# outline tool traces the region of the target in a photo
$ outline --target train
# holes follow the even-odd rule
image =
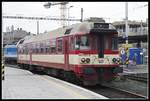
[[[18,43],[17,50],[18,54],[17,55],[17,64],[22,68],[27,69],[31,71],[40,71],[53,76],[62,78],[66,80],[67,81],[71,81],[85,85],[94,85],[99,84],[103,82],[109,82],[113,80],[118,74],[123,72],[123,68],[119,64],[121,60],[119,56],[118,43],[118,33],[117,31],[112,24],[103,22],[97,22],[83,21],[85,22],[78,23],[68,26],[65,28],[60,28],[56,29],[44,34],[40,34],[23,40]]]
[[[9,45],[5,45],[4,50],[4,58],[5,64],[17,64],[17,48],[16,44],[7,44]]]

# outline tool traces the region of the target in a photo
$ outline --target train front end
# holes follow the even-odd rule
[[[85,85],[93,84],[94,85],[98,83],[100,83],[113,80],[117,75],[117,74],[122,72],[123,71],[122,67],[120,67],[121,60],[119,56],[118,43],[118,33],[113,27],[113,26],[107,23],[93,23],[92,27],[89,31],[88,33],[81,33],[75,36],[75,46],[74,46],[76,54],[78,54],[78,58],[76,62],[78,63],[76,72],[78,75],[78,77],[82,79]],[[84,28],[86,28],[85,26]]]

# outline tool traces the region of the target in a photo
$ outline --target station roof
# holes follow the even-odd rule
[[[128,24],[131,25],[136,25],[140,26],[142,22],[143,27],[144,26],[148,25],[144,22],[131,21],[128,21]],[[121,26],[125,25],[125,21],[118,21],[111,23],[115,26]]]

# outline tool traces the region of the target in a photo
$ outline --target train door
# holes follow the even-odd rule
[[[69,41],[68,37],[65,37],[64,40],[64,53],[65,65],[65,70],[69,70],[69,49],[68,51],[69,46],[68,39]]]
[[[97,42],[98,48],[98,57],[100,58],[104,58],[104,35],[99,35],[98,38]]]

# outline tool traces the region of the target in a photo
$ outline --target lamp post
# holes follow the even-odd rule
[[[73,7],[74,6],[69,6],[68,9],[68,20],[69,18],[69,9]],[[69,19],[68,22],[68,27],[70,23],[69,24]]]

